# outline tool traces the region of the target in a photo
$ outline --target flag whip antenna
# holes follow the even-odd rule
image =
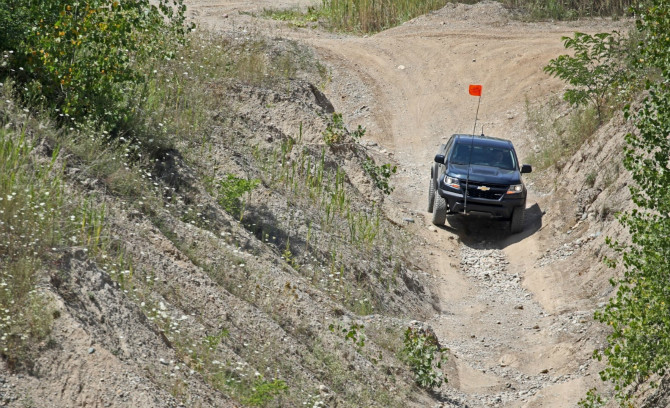
[[[476,129],[476,125],[478,118],[478,113],[481,101],[482,85],[469,85],[469,94],[473,96],[478,96],[478,103],[476,111],[475,120],[471,137],[471,142],[468,163],[468,169],[466,179],[466,183],[464,195],[464,204],[463,213],[465,214],[467,211],[467,200],[469,192],[469,180],[471,167],[471,163],[472,153],[474,141],[474,136]]]
[[[473,127],[473,130],[472,135],[474,135],[476,130],[476,125],[478,118],[478,113],[480,105],[481,99],[481,87],[480,85],[479,92],[478,103],[476,111],[475,120]]]

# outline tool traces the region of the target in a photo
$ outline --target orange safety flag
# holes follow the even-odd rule
[[[473,96],[480,96],[481,98],[482,90],[482,85],[469,85],[469,94]]]

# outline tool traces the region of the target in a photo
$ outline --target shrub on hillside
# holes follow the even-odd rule
[[[168,58],[185,33],[185,7],[182,0],[160,0],[155,4],[149,0],[124,1],[110,0],[39,0],[28,2],[20,0],[0,0],[0,51],[3,55],[0,65],[0,78],[12,77],[21,88],[20,95],[24,102],[34,105],[43,105],[56,111],[61,124],[70,121],[88,119],[118,131],[132,116],[134,99],[130,98],[132,85],[145,81],[152,73],[141,70],[148,60]]]

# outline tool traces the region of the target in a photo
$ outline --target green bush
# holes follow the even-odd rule
[[[148,0],[123,1],[111,0],[90,0],[83,2],[72,0],[38,0],[27,2],[20,0],[2,0],[0,10],[0,50],[3,54],[3,63],[0,67],[0,76],[14,78],[22,89],[21,95],[25,102],[51,107],[57,112],[59,121],[70,125],[69,121],[93,120],[118,132],[123,131],[124,123],[131,121],[137,98],[131,98],[133,88],[152,76],[152,72],[142,71],[148,60],[168,59],[185,32],[185,8],[180,0],[161,0],[155,4]]]
[[[428,334],[419,329],[415,329],[410,327],[404,332],[404,346],[400,358],[407,363],[415,374],[415,380],[418,385],[423,388],[428,389],[440,387],[442,383],[447,381],[440,369],[441,369],[442,361],[446,360],[446,349],[441,348],[436,338],[433,334]]]

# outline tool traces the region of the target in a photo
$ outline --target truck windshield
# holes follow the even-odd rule
[[[455,145],[453,150],[449,159],[451,163],[465,165],[469,164],[493,167],[506,170],[514,170],[516,167],[515,157],[511,149],[495,146],[480,146],[476,145],[472,146],[468,142]],[[472,152],[470,151],[472,147]]]

